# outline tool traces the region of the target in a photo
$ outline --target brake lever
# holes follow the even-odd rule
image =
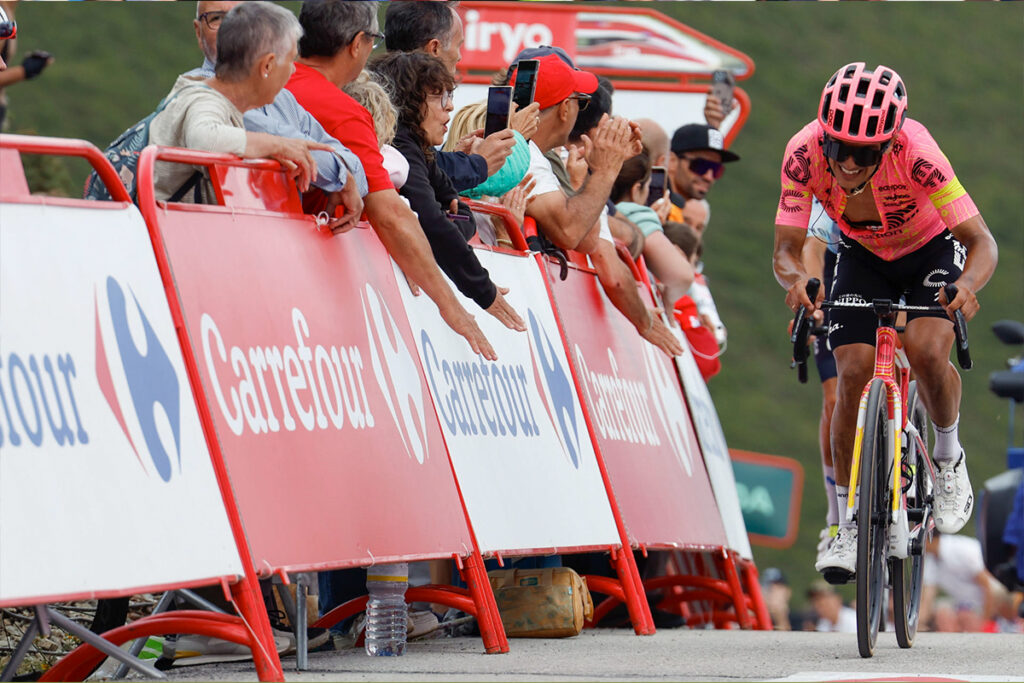
[[[957,359],[958,363],[963,370],[970,370],[974,366],[969,352],[966,320],[959,308],[953,312],[953,320],[956,343],[955,343]],[[955,284],[949,283],[943,288],[947,299],[947,305],[955,299],[958,290]]]

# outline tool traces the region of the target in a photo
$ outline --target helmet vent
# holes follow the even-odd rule
[[[884,92],[880,90],[876,90],[873,98],[871,106],[875,109],[879,108],[882,104],[884,97]]]
[[[834,120],[832,124],[833,131],[834,130],[840,131],[843,130],[843,126],[845,115],[844,111],[840,109],[836,109],[834,112]]]
[[[879,83],[884,86],[888,86],[891,80],[892,76],[892,72],[887,70],[881,73],[879,77]]]
[[[868,132],[873,133],[878,129],[879,118],[877,115],[873,115],[868,118],[867,129]]]
[[[868,89],[870,85],[870,79],[866,78],[861,78],[858,83],[857,88],[856,94],[858,98],[862,98],[866,96]]]
[[[847,101],[849,90],[849,84],[842,84],[839,89],[838,101],[844,105]]]
[[[885,120],[883,132],[888,133],[894,130],[895,124],[896,107],[891,105],[888,109]]]
[[[858,104],[853,106],[851,113],[850,120],[847,130],[855,134],[859,131],[863,110],[863,106]]]
[[[843,77],[848,79],[853,77],[857,70],[858,64],[854,63],[849,65],[848,66]]]

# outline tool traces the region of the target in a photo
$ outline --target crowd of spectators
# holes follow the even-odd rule
[[[474,103],[455,113],[453,104],[463,40],[462,22],[452,2],[390,2],[380,28],[377,3],[307,0],[296,14],[270,2],[198,1],[193,27],[204,62],[176,80],[151,122],[151,143],[279,161],[298,187],[305,211],[323,216],[336,236],[368,222],[404,273],[412,290],[434,299],[445,322],[465,338],[475,352],[492,361],[496,354],[473,318],[440,275],[443,271],[462,294],[511,330],[526,331],[523,319],[504,297],[515,283],[494,283],[470,244],[474,238],[495,246],[511,246],[510,233],[532,217],[542,249],[591,265],[610,301],[645,339],[670,356],[683,353],[682,340],[689,339],[705,378],[716,373],[724,332],[701,269],[702,239],[710,211],[706,196],[735,154],[727,150],[717,126],[727,113],[709,93],[703,122],[684,125],[670,137],[653,121],[635,122],[614,114],[612,82],[577,68],[565,50],[545,45],[524,50],[494,82],[515,84],[520,59],[538,60],[534,103],[513,111],[508,128],[484,137],[485,103]],[[209,178],[198,168],[162,162],[155,168],[158,200],[215,203]],[[333,572],[320,577],[325,609],[361,591],[361,573]],[[615,243],[621,242],[656,286],[655,306],[646,305]],[[466,198],[505,206],[517,227],[470,210]],[[661,197],[649,197],[652,165],[668,168],[668,185]]]

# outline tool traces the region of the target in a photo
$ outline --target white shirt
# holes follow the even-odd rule
[[[842,606],[839,613],[838,622],[834,624],[825,618],[820,618],[816,626],[816,631],[821,632],[857,633],[857,620],[855,610],[847,606]]]
[[[973,609],[980,610],[984,605],[984,592],[977,582],[977,577],[985,568],[980,542],[972,537],[960,535],[941,535],[939,542],[938,555],[930,555],[926,558],[923,577],[925,585],[936,585],[956,602],[957,606],[968,605]]]

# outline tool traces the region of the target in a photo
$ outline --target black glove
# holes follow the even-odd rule
[[[25,71],[26,80],[31,80],[40,74],[52,58],[51,54],[45,51],[37,50],[32,52],[23,60],[22,65]]]

